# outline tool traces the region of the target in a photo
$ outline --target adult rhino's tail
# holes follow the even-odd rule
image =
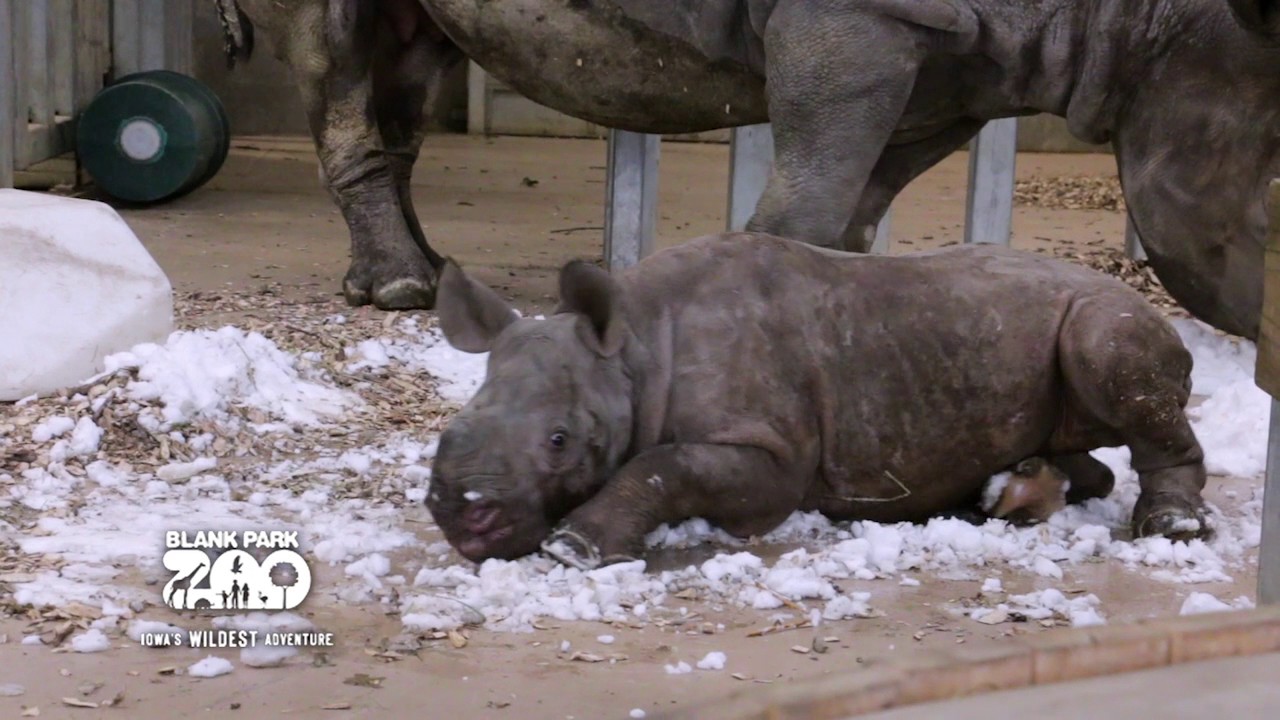
[[[250,19],[244,13],[235,0],[213,0],[223,29],[224,39],[224,52],[226,56],[228,69],[233,69],[238,59],[246,62],[251,58],[254,47],[254,28]]]

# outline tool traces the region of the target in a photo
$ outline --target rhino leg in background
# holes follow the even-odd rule
[[[586,568],[641,557],[644,537],[660,525],[699,516],[738,537],[764,533],[776,527],[801,505],[805,489],[803,474],[781,466],[773,454],[763,448],[739,445],[684,444],[656,446],[639,454],[620,469],[595,496],[571,512],[543,544],[544,551],[571,566]]]
[[[434,24],[415,0],[400,0],[394,4],[400,12],[387,14],[392,26],[376,56],[374,68],[374,105],[386,156],[390,164],[404,220],[415,244],[437,272],[443,265],[443,258],[429,245],[416,214],[411,192],[412,172],[426,135],[427,109],[434,101],[444,74],[466,57]]]
[[[1131,465],[1139,475],[1140,494],[1132,513],[1133,537],[1161,535],[1177,541],[1208,535],[1202,494],[1206,481],[1203,451],[1184,412],[1190,396],[1192,358],[1175,331],[1160,317],[1131,317],[1124,322],[1135,325],[1117,336],[1117,318],[1123,312],[1104,299],[1076,299],[1059,333],[1059,355],[1064,384],[1065,417],[1050,444],[1054,447],[1100,447],[1128,445],[1132,456]],[[1077,469],[1082,480],[1092,475],[1100,491],[1105,484],[1105,476],[1077,461],[1075,468],[1063,468],[1068,474]],[[1144,347],[1124,347],[1142,341]]]
[[[865,251],[870,247],[858,228],[850,228],[859,200],[909,101],[923,55],[925,30],[888,17],[856,9],[816,14],[803,2],[777,5],[764,38],[768,62],[766,69],[769,112],[775,138],[775,167],[746,230],[765,232],[830,248]],[[846,237],[851,237],[858,246],[845,248]]]
[[[378,128],[374,104],[373,64],[378,43],[378,3],[333,0],[317,12],[296,14],[298,24],[287,30],[287,60],[299,85],[321,166],[323,180],[343,215],[351,237],[351,263],[342,285],[347,302],[354,306],[373,304],[382,309],[429,308],[434,302],[436,274],[426,255],[418,248],[406,223],[397,183]]]
[[[1114,474],[1109,467],[1086,452],[1052,456],[1048,458],[1049,462],[1067,475],[1070,481],[1066,498],[1068,504],[1078,504],[1090,499],[1103,498],[1109,495],[1114,488],[1115,481]]]
[[[962,120],[930,136],[904,144],[887,146],[875,166],[862,194],[852,221],[849,225],[843,243],[845,249],[860,252],[868,252],[874,240],[877,225],[896,197],[912,180],[961,147],[980,131],[986,121],[974,120]]]

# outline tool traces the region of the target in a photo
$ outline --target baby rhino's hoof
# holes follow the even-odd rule
[[[567,566],[586,571],[601,567],[602,561],[599,550],[594,544],[578,533],[566,528],[561,528],[554,531],[541,545],[543,553],[555,560]]]
[[[1174,541],[1188,542],[1195,539],[1207,539],[1211,534],[1202,506],[1177,496],[1163,495],[1148,503],[1141,503],[1141,497],[1135,512],[1133,523],[1134,538],[1162,536]]]
[[[982,502],[982,509],[991,516],[1003,519],[1015,525],[1032,525],[1044,522],[1066,505],[1066,495],[1070,482],[1065,473],[1042,458],[1034,457],[1022,461],[1011,470],[992,477],[988,482]]]

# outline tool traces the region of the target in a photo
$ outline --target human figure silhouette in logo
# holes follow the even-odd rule
[[[233,581],[231,592],[231,608],[240,608],[240,585],[238,581],[234,580]]]
[[[242,594],[242,599],[243,603],[242,607],[247,609],[249,601],[250,595],[250,590],[248,585],[246,581],[243,587]]]
[[[225,608],[229,607],[228,603],[229,601],[229,592],[226,590],[221,591],[222,603],[222,607]]]
[[[189,591],[192,578],[206,566],[203,562],[188,574],[175,580],[171,587],[167,603],[170,607],[179,608],[185,608],[185,604],[189,599]],[[179,605],[174,604],[173,599],[176,594],[180,589],[184,594],[184,605]]]

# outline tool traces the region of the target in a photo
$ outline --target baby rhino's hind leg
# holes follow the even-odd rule
[[[1090,499],[1107,497],[1114,490],[1115,480],[1114,473],[1107,465],[1086,452],[1049,456],[1049,462],[1066,474],[1069,480],[1069,485],[1065,501],[1069,504],[1078,504]]]
[[[1139,474],[1140,494],[1133,511],[1132,528],[1135,537],[1161,535],[1178,541],[1208,536],[1202,493],[1206,478],[1202,449],[1184,412],[1190,393],[1191,356],[1167,322],[1139,300],[1119,295],[1102,294],[1077,301],[1059,333],[1060,361],[1069,397],[1066,405],[1084,417],[1072,419],[1081,425],[1105,428],[1106,433],[1120,439],[1131,451],[1133,468]]]

